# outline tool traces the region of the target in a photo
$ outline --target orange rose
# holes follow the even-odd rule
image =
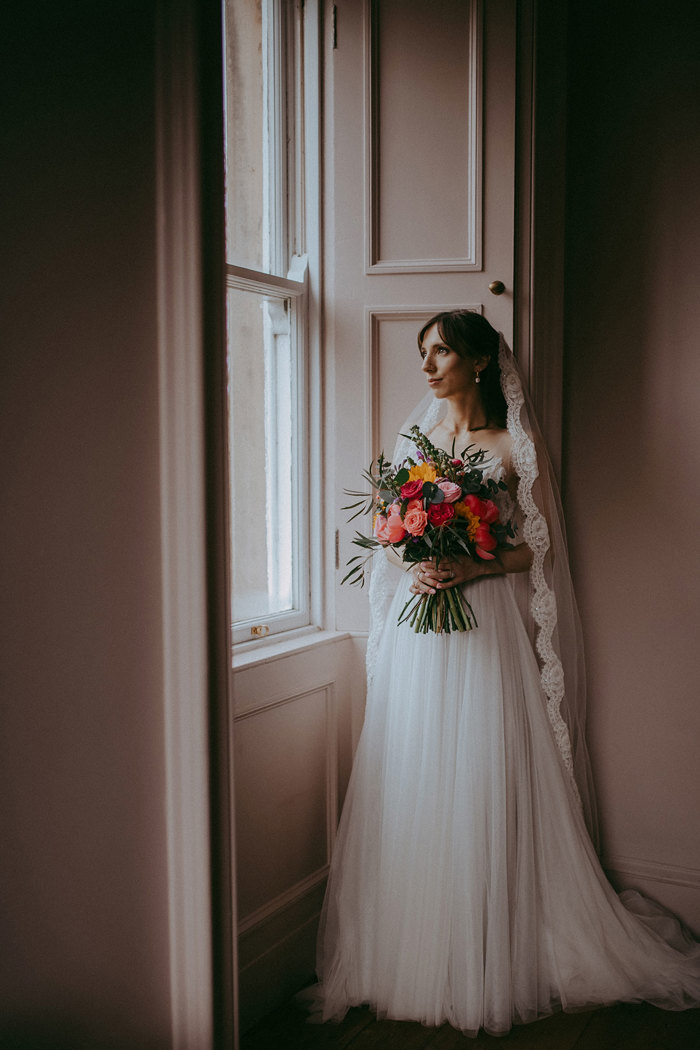
[[[412,500],[408,505],[404,516],[403,525],[407,532],[414,536],[422,536],[428,523],[428,516],[423,507],[422,500]]]

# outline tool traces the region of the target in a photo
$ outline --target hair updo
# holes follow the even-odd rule
[[[442,342],[462,358],[473,359],[488,358],[488,363],[480,372],[480,392],[487,417],[487,426],[506,428],[507,405],[501,388],[498,356],[499,350],[499,334],[483,316],[471,310],[463,309],[438,313],[423,326],[418,335],[418,346],[421,350],[425,335],[431,326],[436,325]]]

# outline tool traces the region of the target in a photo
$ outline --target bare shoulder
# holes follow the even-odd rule
[[[512,449],[512,437],[508,430],[504,428],[488,428],[474,435],[474,443],[504,460],[510,461]]]

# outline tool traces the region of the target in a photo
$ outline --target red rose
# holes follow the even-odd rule
[[[455,512],[453,504],[445,502],[430,505],[428,512],[428,518],[431,524],[438,527],[455,516]]]
[[[499,510],[495,503],[490,498],[482,501],[484,513],[480,515],[483,521],[490,524],[499,520]]]
[[[486,503],[474,494],[469,494],[464,497],[464,502],[468,507],[470,511],[480,519],[484,519],[486,512]]]
[[[482,559],[489,560],[493,560],[495,556],[487,552],[492,550],[497,546],[497,542],[491,533],[488,525],[482,524],[477,528],[475,536],[476,548],[476,552]]]
[[[400,489],[402,498],[411,500],[421,496],[424,482],[420,479],[415,479],[405,483]]]

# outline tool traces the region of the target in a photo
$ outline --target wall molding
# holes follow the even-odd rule
[[[315,695],[324,694],[326,723],[325,728],[325,801],[326,861],[324,865],[241,919],[238,925],[239,936],[252,930],[267,922],[310,893],[327,877],[338,823],[338,750],[337,727],[337,704],[335,684],[334,680],[309,688],[293,695],[257,704],[235,716],[235,722],[262,714]]]
[[[645,881],[651,881],[688,888],[700,891],[700,869],[685,867],[659,862],[613,854],[603,858],[601,862],[605,871]]]
[[[323,692],[328,697],[329,690],[334,690],[335,680],[331,680],[315,684],[304,690],[291,695],[276,696],[254,704],[249,707],[243,706],[234,713],[234,723],[305,698],[311,695]]]
[[[201,268],[198,247],[201,243],[197,42],[197,20],[192,1],[184,0],[173,4],[157,4],[156,127],[158,351],[159,371],[164,713],[165,733],[172,1047],[176,1050],[210,1050],[214,1039],[209,819],[208,694],[209,687],[206,576],[205,466]]]
[[[469,28],[467,44],[469,59],[469,115],[467,125],[468,153],[466,185],[469,241],[463,258],[434,258],[380,259],[380,199],[379,166],[380,142],[379,85],[379,0],[364,0],[365,128],[365,250],[367,274],[386,274],[477,271],[482,269],[482,140],[483,109],[482,102],[483,64],[482,0],[469,0]]]
[[[238,924],[238,935],[243,935],[264,924],[270,919],[279,915],[291,906],[315,890],[326,879],[329,869],[329,863],[274,898],[250,914]]]
[[[408,307],[404,305],[373,307],[365,307],[365,361],[364,368],[365,390],[365,407],[366,461],[375,460],[379,452],[380,414],[380,399],[381,395],[379,375],[380,365],[379,330],[381,323],[397,321],[412,321],[418,326],[423,320],[441,312],[462,309],[469,309],[479,313],[483,312],[483,304],[432,304]]]
[[[557,478],[561,481],[563,432],[564,268],[566,200],[566,95],[562,88],[566,83],[566,6],[554,0],[520,0],[518,10],[516,148],[516,212],[515,233],[516,313],[514,317],[514,346],[529,389]]]

